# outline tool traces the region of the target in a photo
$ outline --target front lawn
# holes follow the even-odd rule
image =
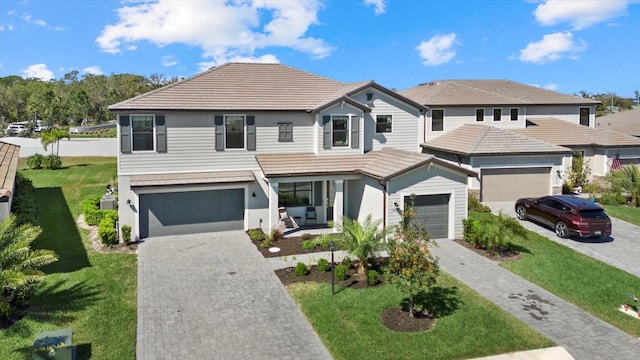
[[[9,328],[0,332],[0,359],[6,360],[30,358],[31,347],[36,333],[71,327],[74,331],[73,343],[78,346],[78,359],[135,359],[137,262],[135,255],[114,253],[104,254],[88,250],[87,231],[78,229],[75,220],[80,213],[82,200],[87,196],[104,193],[106,184],[114,181],[116,174],[116,158],[63,158],[63,170],[27,170],[26,159],[20,159],[19,170],[33,181],[39,221],[44,231],[34,243],[35,247],[53,250],[59,255],[59,261],[43,268],[47,275],[33,298],[27,316]]]
[[[635,225],[640,226],[640,207],[634,207],[619,205],[604,205],[600,204],[606,211],[610,216],[617,218]]]
[[[639,278],[600,261],[584,255],[535,233],[529,230],[527,239],[517,238],[511,242],[515,245],[522,248],[522,259],[503,263],[501,266],[547,290],[609,323],[634,336],[640,336],[640,321],[622,313],[616,309],[626,300],[625,295],[630,294],[640,295]],[[469,212],[469,217],[483,221],[488,221],[486,217],[495,216],[489,213]]]
[[[554,346],[552,342],[522,322],[501,309],[449,275],[441,272],[433,296],[426,297],[425,301],[432,304],[431,309],[437,316],[434,329],[421,332],[395,332],[388,329],[381,323],[381,315],[384,309],[399,306],[405,295],[399,292],[396,287],[389,285],[362,289],[340,288],[336,295],[332,296],[330,284],[309,282],[289,284],[287,289],[298,304],[335,359],[463,359]]]

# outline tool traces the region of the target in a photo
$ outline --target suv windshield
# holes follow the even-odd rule
[[[594,210],[580,210],[579,213],[581,217],[586,218],[605,218],[607,217],[606,213],[602,210],[596,209],[592,209]]]

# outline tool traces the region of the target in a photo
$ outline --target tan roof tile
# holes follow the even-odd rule
[[[640,108],[637,109],[624,111],[599,117],[596,118],[596,129],[612,129],[623,133],[629,135],[640,137]]]
[[[6,196],[10,196],[10,195],[14,188],[15,180],[18,164],[20,150],[20,146],[7,143],[0,141],[0,192]]]
[[[611,129],[596,129],[573,123],[553,118],[543,118],[541,119],[527,119],[527,127],[524,129],[518,129],[513,131],[551,143],[562,146],[579,146],[583,145],[590,146],[616,147],[635,146],[640,146],[640,139]]]
[[[565,153],[570,152],[570,149],[555,145],[551,143],[531,137],[516,133],[512,131],[491,126],[472,124],[466,124],[462,126],[425,143],[422,147],[430,149],[438,150],[467,155],[529,154],[544,153]]]
[[[577,104],[592,105],[600,103],[593,100],[571,95],[564,94],[507,80],[443,80],[421,84],[415,87],[400,91],[401,94],[417,102],[431,107],[436,106],[470,106],[477,105],[481,106],[534,105],[569,104]]]

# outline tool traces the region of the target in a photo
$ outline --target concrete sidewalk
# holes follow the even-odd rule
[[[116,157],[118,153],[117,142],[117,138],[72,138],[71,140],[63,139],[59,141],[59,150],[58,155],[62,157],[95,156]],[[50,154],[53,146],[55,154],[57,146],[56,144],[50,144],[46,151],[43,147],[39,138],[7,137],[0,138],[0,140],[4,142],[20,146],[20,158],[28,157],[37,153],[44,155]]]

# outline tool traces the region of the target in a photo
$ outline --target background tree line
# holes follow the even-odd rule
[[[584,90],[575,95],[595,100],[602,102],[596,108],[596,116],[600,116],[621,111],[633,109],[636,106],[640,106],[640,90],[635,90],[632,97],[627,98],[619,96],[614,93],[590,93]]]
[[[152,74],[148,77],[130,74],[93,75],[89,74],[81,76],[78,71],[71,71],[58,80],[44,81],[32,78],[25,79],[15,75],[0,78],[0,119],[4,124],[21,121],[32,121],[41,120],[48,126],[60,125],[65,126],[79,125],[84,120],[91,124],[97,124],[113,119],[113,115],[109,113],[108,106],[179,80],[176,78],[166,79],[162,74]]]

